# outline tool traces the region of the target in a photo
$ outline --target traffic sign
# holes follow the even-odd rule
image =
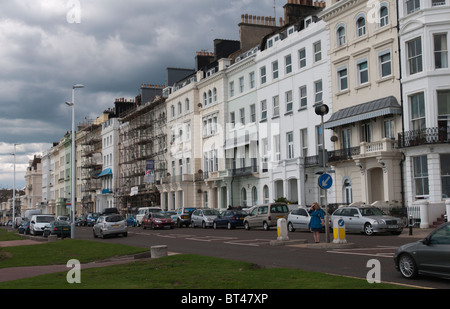
[[[324,173],[319,178],[319,185],[322,189],[327,190],[331,188],[332,184],[333,183],[332,178],[330,174]]]

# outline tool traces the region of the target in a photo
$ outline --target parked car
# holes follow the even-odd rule
[[[197,209],[194,207],[182,207],[177,209],[177,213],[174,219],[174,217],[171,218],[176,222],[177,227],[182,227],[183,225],[187,227],[188,227],[191,222],[191,217],[192,213]]]
[[[45,226],[54,221],[55,221],[55,217],[52,215],[34,215],[31,217],[30,224],[30,234],[33,235],[42,234],[44,230]]]
[[[138,212],[136,216],[137,225],[140,226],[142,222],[143,217],[149,213],[160,212],[163,210],[159,207],[142,207],[138,209]]]
[[[135,215],[127,215],[126,222],[127,222],[127,226],[131,226],[136,227],[137,225],[137,223]]]
[[[103,238],[110,235],[118,235],[122,234],[125,238],[127,235],[127,226],[126,221],[122,215],[118,214],[111,214],[113,215],[100,216],[97,220],[93,227],[93,234],[94,238],[100,237]]]
[[[246,212],[242,210],[226,210],[221,213],[218,217],[214,219],[213,224],[214,229],[221,227],[225,227],[229,229],[232,229],[237,227],[238,226],[244,226],[243,222],[245,217],[246,215],[247,217],[247,212]]]
[[[383,211],[376,207],[370,206],[345,206],[337,209],[331,216],[331,228],[333,225],[334,218],[341,218],[344,220],[346,232],[360,232],[370,236],[376,233],[389,232],[395,235],[401,234],[404,226],[402,219],[386,215]]]
[[[311,219],[311,217],[307,209],[302,207],[292,210],[289,214],[287,220],[287,224],[288,230],[289,232],[293,232],[297,229],[306,230],[310,230],[309,224]]]
[[[70,237],[71,235],[71,230],[70,221],[58,220],[50,223],[46,225],[43,231],[43,235],[44,237],[48,237],[50,235],[55,235],[59,237]]]
[[[97,220],[101,214],[99,213],[89,213],[86,220],[87,224],[87,226],[91,226],[95,225]]]
[[[75,221],[75,225],[78,226],[87,226],[87,217],[86,215],[82,215],[78,217],[77,217]]]
[[[269,203],[271,204],[258,205],[253,208],[249,215],[244,218],[244,229],[248,230],[253,227],[263,227],[265,231],[270,229],[270,227],[277,226],[277,220],[281,218],[287,219],[289,211],[288,206],[283,203]]]
[[[20,226],[19,225],[18,232],[19,234],[23,234],[25,235],[30,234],[30,222],[29,220],[25,220],[25,222],[24,220]]]
[[[394,256],[395,267],[401,274],[404,278],[412,279],[420,275],[426,275],[442,277],[450,280],[450,222],[447,222],[438,227],[433,231],[424,239],[416,242],[403,245],[398,248]]]
[[[141,224],[142,224],[143,229],[149,228],[154,229],[165,228],[169,228],[173,229],[175,226],[175,224],[170,215],[162,213],[163,212],[158,212],[156,213],[149,213],[145,215],[143,219]]]
[[[191,220],[191,226],[195,228],[196,226],[200,226],[204,228],[208,227],[212,227],[213,225],[214,220],[220,213],[218,210],[214,209],[196,209],[193,213],[192,211]]]

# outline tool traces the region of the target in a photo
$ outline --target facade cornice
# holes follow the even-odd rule
[[[357,5],[365,1],[366,0],[346,0],[342,1],[339,1],[328,9],[323,10],[318,16],[320,18],[327,22],[328,22],[336,16],[347,10],[352,6]]]

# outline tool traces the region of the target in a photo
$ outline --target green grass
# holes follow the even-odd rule
[[[70,239],[66,239],[55,242],[44,242],[41,244],[22,246],[1,248],[0,253],[3,252],[3,256],[7,256],[7,258],[0,259],[0,268],[24,266],[66,264],[69,259],[76,259],[83,263],[102,260],[110,257],[117,256],[140,253],[140,252],[149,251],[149,249],[133,247],[119,244],[101,243],[93,241]]]
[[[20,236],[15,233],[17,231],[11,231],[11,232],[6,229],[2,228],[0,230],[0,241],[1,241],[20,240],[24,238]]]
[[[393,289],[402,287],[386,284],[370,284],[365,280],[336,276],[313,272],[308,272],[295,269],[279,268],[263,268],[251,263],[194,255],[174,255],[163,258],[107,267],[92,269],[81,270],[81,284],[68,284],[66,278],[67,272],[45,275],[32,278],[0,283],[0,289]]]

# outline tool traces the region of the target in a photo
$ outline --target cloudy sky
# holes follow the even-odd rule
[[[165,84],[167,67],[194,68],[195,51],[213,51],[213,40],[217,38],[238,40],[240,16],[244,13],[263,16],[275,16],[274,3],[276,7],[277,20],[281,15],[285,0],[116,0],[8,0],[0,2],[0,188],[13,188],[13,161],[14,143],[16,147],[16,188],[23,187],[25,170],[34,154],[40,154],[62,138],[66,132],[71,130],[71,109],[63,103],[71,100],[72,85],[80,83],[86,87],[76,91],[76,122],[95,118],[108,108],[112,107],[116,97],[132,98],[137,95],[141,84]]]

